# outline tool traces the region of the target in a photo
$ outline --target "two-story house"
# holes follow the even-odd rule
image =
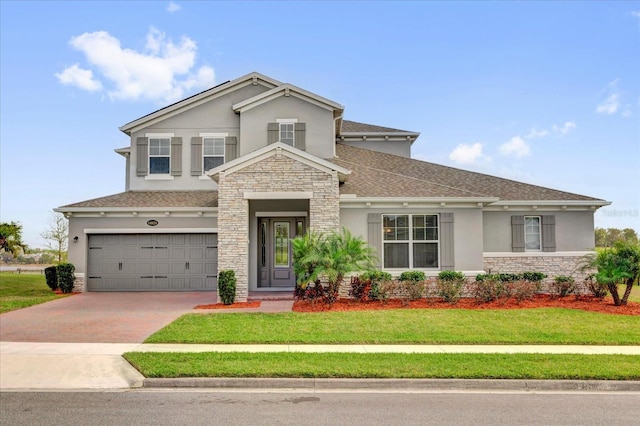
[[[246,300],[250,291],[291,290],[295,284],[290,240],[310,229],[324,232],[346,227],[376,250],[379,268],[396,274],[415,268],[434,275],[441,270],[458,270],[470,275],[490,270],[494,272],[542,271],[550,275],[573,274],[576,260],[594,246],[594,212],[608,201],[411,159],[411,147],[420,133],[344,120],[344,106],[295,86],[255,73],[224,83],[125,124],[119,129],[130,137],[131,145],[115,151],[126,159],[126,188],[122,193],[63,206],[55,209],[69,217],[69,260],[76,265],[77,287],[84,291],[177,291],[216,290],[217,270],[234,269],[238,279],[237,300]]]

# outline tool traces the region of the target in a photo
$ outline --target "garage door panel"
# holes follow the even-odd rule
[[[217,260],[217,234],[115,234],[113,235],[89,235],[88,270],[87,286],[90,291],[177,291],[216,290]]]

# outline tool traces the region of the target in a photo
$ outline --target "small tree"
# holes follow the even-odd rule
[[[22,240],[22,225],[18,222],[11,221],[13,222],[6,222],[0,223],[0,251],[4,251],[5,253],[9,253],[16,257],[28,251],[27,245]]]
[[[49,226],[40,236],[50,242],[47,245],[50,249],[56,253],[57,259],[57,263],[61,263],[66,260],[68,244],[68,221],[62,214],[53,214],[50,219]]]
[[[218,292],[220,299],[224,305],[230,305],[234,303],[236,294],[236,281],[235,272],[232,270],[223,270],[218,273]]]
[[[596,253],[588,255],[582,258],[580,269],[584,272],[589,272],[595,270],[595,277],[598,282],[606,285],[613,298],[615,306],[626,305],[634,283],[640,276],[640,244],[636,243],[634,244],[623,241],[619,241],[611,248],[599,249]],[[620,297],[618,290],[619,283],[627,286],[622,297]]]

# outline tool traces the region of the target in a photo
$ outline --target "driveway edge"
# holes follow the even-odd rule
[[[143,388],[198,388],[231,389],[306,389],[319,391],[332,390],[351,390],[400,391],[423,391],[427,390],[442,391],[484,391],[488,390],[501,391],[525,391],[529,392],[542,391],[640,392],[640,381],[596,380],[524,380],[502,379],[324,379],[302,378],[146,378],[143,382]]]

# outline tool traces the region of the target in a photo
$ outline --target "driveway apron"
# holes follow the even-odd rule
[[[215,303],[217,295],[213,292],[187,292],[181,293],[139,292],[117,293],[85,293],[10,312],[0,315],[0,341],[13,342],[105,343],[140,343],[150,335],[182,315],[191,312],[196,305]]]

